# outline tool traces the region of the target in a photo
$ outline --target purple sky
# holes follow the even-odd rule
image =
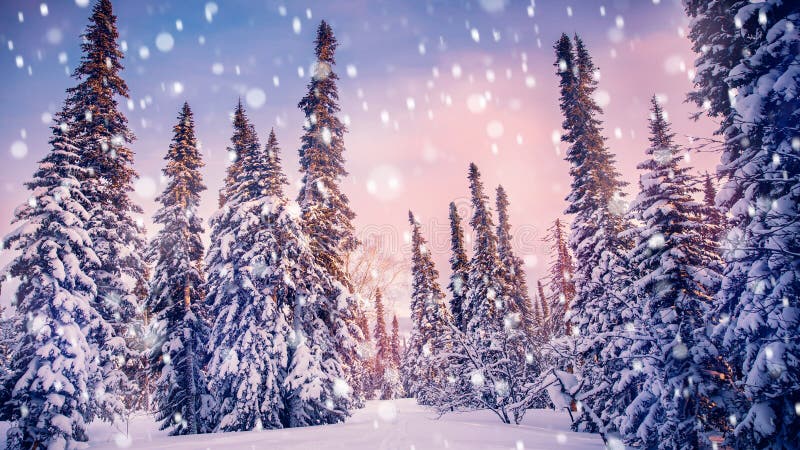
[[[662,97],[680,143],[688,144],[687,136],[710,137],[711,121],[692,122],[688,117],[695,107],[684,103],[693,57],[686,34],[687,20],[678,0],[619,0],[597,1],[528,0],[430,1],[333,0],[324,2],[218,0],[206,3],[200,1],[116,0],[120,37],[127,49],[123,75],[131,89],[131,103],[121,103],[138,138],[134,145],[139,180],[135,197],[145,210],[145,223],[156,207],[153,197],[161,190],[160,171],[178,110],[184,99],[192,105],[207,166],[204,173],[208,188],[200,211],[206,218],[213,212],[227,161],[225,149],[231,133],[230,115],[240,95],[263,141],[271,126],[276,128],[290,180],[297,181],[297,151],[303,118],[296,106],[306,88],[316,26],[323,17],[331,23],[340,43],[337,58],[343,116],[351,123],[346,137],[348,178],[343,185],[358,216],[355,223],[360,233],[381,233],[393,243],[387,251],[406,253],[407,210],[412,208],[421,220],[443,277],[449,275],[447,205],[453,199],[466,206],[468,163],[477,162],[492,197],[499,182],[508,190],[516,251],[525,259],[532,288],[547,266],[547,253],[541,240],[547,226],[562,213],[569,182],[568,167],[555,141],[561,122],[552,46],[562,32],[581,34],[601,71],[597,101],[604,106],[605,135],[633,192],[638,175],[635,166],[647,145],[648,98],[655,93]],[[87,0],[5,0],[0,7],[0,159],[0,233],[7,234],[14,207],[27,199],[23,185],[47,150],[49,114],[58,110],[73,79],[67,76],[79,59],[79,37],[90,13]],[[716,155],[690,154],[691,163],[702,170],[712,169]],[[401,316],[407,308],[407,299],[390,299]],[[2,292],[3,305],[9,302],[10,287]],[[4,250],[0,262],[6,264],[11,255]]]

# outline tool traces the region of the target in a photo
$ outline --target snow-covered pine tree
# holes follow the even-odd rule
[[[474,214],[470,222],[475,237],[473,257],[470,261],[467,285],[467,306],[463,309],[466,332],[451,325],[447,338],[449,351],[444,352],[441,365],[446,368],[449,382],[445,385],[433,385],[436,390],[435,405],[440,412],[473,409],[486,409],[494,411],[505,423],[519,423],[525,411],[536,400],[527,389],[535,365],[526,363],[530,354],[531,361],[536,358],[526,350],[528,342],[526,330],[521,324],[513,300],[507,295],[513,290],[507,282],[502,264],[498,255],[498,244],[491,213],[477,166],[471,163],[469,173],[470,189]]]
[[[534,331],[534,338],[541,340],[546,340],[547,330],[545,329],[545,325],[544,318],[542,313],[541,300],[541,294],[537,294],[534,299],[533,308],[533,319],[534,323],[533,327]]]
[[[345,380],[345,370],[337,346],[337,331],[345,328],[341,315],[337,314],[337,299],[328,297],[325,288],[329,274],[317,264],[309,242],[304,233],[300,206],[286,198],[283,188],[287,183],[282,167],[277,139],[272,129],[265,150],[266,167],[262,172],[261,192],[268,197],[262,209],[262,226],[255,241],[264,244],[254,247],[251,252],[254,267],[263,269],[263,275],[256,286],[266,294],[266,299],[277,305],[278,316],[274,325],[271,362],[275,367],[277,380],[281,382],[282,407],[270,414],[279,413],[282,426],[291,427],[334,423],[343,421],[352,402],[352,390]],[[285,366],[285,373],[279,370]]]
[[[502,186],[498,186],[496,190],[496,205],[498,217],[497,234],[497,243],[498,255],[503,278],[508,289],[507,296],[511,305],[510,310],[518,316],[509,318],[511,323],[517,322],[528,336],[532,335],[533,314],[531,301],[528,291],[526,275],[522,259],[516,256],[513,251],[512,242],[511,228],[508,210],[509,203],[507,194]]]
[[[569,361],[581,375],[586,392],[582,397],[582,413],[574,425],[576,429],[606,432],[612,419],[620,416],[624,405],[616,400],[611,388],[624,365],[617,356],[628,343],[626,339],[616,338],[614,333],[633,320],[637,312],[635,306],[626,304],[620,294],[625,274],[624,256],[631,244],[619,234],[628,228],[625,217],[625,207],[621,190],[625,185],[615,167],[615,158],[605,145],[599,115],[603,112],[592,97],[597,87],[596,68],[588,51],[580,38],[576,35],[573,43],[567,35],[562,35],[555,47],[557,73],[560,79],[560,106],[564,119],[562,141],[569,145],[565,158],[570,164],[570,174],[573,178],[566,213],[573,214],[569,244],[576,260],[575,281],[576,292],[570,315],[571,332],[578,340],[579,361]]]
[[[375,297],[375,312],[376,318],[374,330],[374,335],[376,351],[374,359],[374,389],[380,392],[376,395],[380,399],[386,399],[383,387],[384,371],[390,357],[390,351],[389,336],[386,329],[384,305],[381,292],[378,290]]]
[[[353,402],[356,406],[362,403],[365,380],[358,379],[354,374],[363,373],[362,365],[369,363],[359,355],[358,348],[363,338],[357,319],[360,309],[356,298],[352,293],[352,288],[344,262],[344,255],[358,246],[352,222],[355,216],[349,205],[349,200],[340,187],[340,180],[347,175],[344,165],[344,135],[347,129],[337,116],[340,110],[337,84],[338,76],[334,71],[335,59],[334,55],[338,44],[330,25],[323,19],[318,28],[315,43],[316,61],[307,93],[297,105],[305,116],[304,131],[299,152],[302,183],[298,198],[303,215],[304,228],[318,265],[330,275],[324,280],[329,284],[326,288],[329,298],[335,298],[336,313],[344,326],[336,331],[336,350],[342,359],[347,381],[353,389]]]
[[[714,181],[707,171],[703,179],[703,189],[702,187],[704,205],[706,209],[704,214],[705,218],[704,222],[707,224],[707,238],[711,241],[717,242],[717,246],[719,246],[719,242],[722,237],[722,234],[725,228],[725,219],[715,202],[717,191]]]
[[[133,291],[142,310],[137,312],[137,316],[129,328],[128,341],[129,349],[136,355],[126,363],[126,369],[131,381],[136,388],[125,397],[125,404],[128,418],[133,411],[150,411],[154,385],[150,380],[149,355],[149,346],[150,340],[148,336],[150,321],[147,305],[149,294],[149,283],[151,278],[150,261],[145,261],[143,278],[138,281]],[[145,235],[147,229],[143,228],[143,232]],[[145,258],[149,257],[145,254]]]
[[[799,298],[800,251],[798,209],[800,198],[800,164],[796,155],[800,146],[796,125],[800,117],[797,47],[800,40],[800,6],[795,2],[769,0],[757,3],[743,1],[705,2],[687,1],[686,8],[692,20],[691,36],[696,50],[706,50],[697,60],[696,91],[691,98],[701,104],[708,101],[708,114],[721,118],[720,132],[725,141],[718,174],[723,181],[716,201],[729,218],[729,229],[724,247],[725,268],[723,281],[711,319],[719,323],[715,335],[730,366],[742,371],[734,374],[736,387],[741,390],[738,400],[727,405],[734,430],[732,443],[742,448],[793,448],[800,433],[800,416],[796,413],[800,402],[800,347],[795,332],[800,327]],[[713,22],[714,27],[702,27]],[[718,21],[722,11],[726,14]]]
[[[554,336],[562,336],[569,333],[570,327],[569,322],[570,310],[575,294],[575,286],[573,277],[574,269],[572,258],[567,242],[567,237],[561,219],[556,219],[552,226],[548,229],[548,233],[544,240],[549,244],[551,261],[547,278],[547,286],[551,294],[549,299],[554,311],[553,315],[559,323],[553,323],[554,327],[552,331]]]
[[[150,254],[155,266],[146,306],[151,318],[153,345],[148,349],[151,378],[155,384],[155,404],[156,418],[162,422],[161,429],[169,428],[171,435],[194,434],[212,431],[209,408],[210,399],[203,370],[205,363],[202,350],[207,344],[209,329],[205,307],[201,292],[203,281],[198,265],[203,256],[203,245],[201,239],[203,228],[198,212],[201,192],[205,190],[200,169],[204,165],[195,137],[193,114],[188,103],[184,103],[173,129],[174,136],[165,157],[166,165],[162,171],[167,184],[163,192],[156,200],[161,203],[161,208],[155,213],[154,222],[162,227],[151,242]]]
[[[401,349],[400,345],[399,322],[396,314],[393,314],[391,336],[390,340],[391,360],[394,365],[399,370],[401,363]]]
[[[474,233],[474,248],[473,255],[469,263],[469,270],[467,284],[467,303],[463,311],[466,332],[484,334],[488,340],[488,333],[502,329],[507,314],[513,313],[507,293],[509,289],[504,280],[497,249],[497,237],[494,231],[495,226],[477,166],[471,162],[468,175],[473,212],[470,222]]]
[[[266,148],[262,150],[253,126],[239,101],[234,116],[234,132],[229,150],[236,158],[229,170],[224,189],[225,203],[212,220],[212,244],[206,257],[209,276],[206,288],[213,323],[208,346],[211,350],[208,366],[209,385],[217,400],[216,430],[235,431],[283,427],[283,404],[281,397],[287,357],[284,337],[289,333],[289,323],[280,309],[285,305],[268,292],[267,276],[271,275],[269,262],[277,258],[278,248],[273,211],[280,203],[285,180],[271,155],[277,155],[277,145],[272,134]]]
[[[137,225],[136,218],[143,211],[130,197],[137,174],[133,168],[134,154],[129,147],[134,137],[117,102],[118,97],[129,98],[128,87],[120,75],[124,55],[118,44],[117,20],[110,0],[98,0],[95,4],[81,44],[83,55],[72,75],[79,83],[68,89],[63,121],[68,125],[67,133],[78,148],[82,166],[90,170],[88,176],[83,177],[81,189],[87,199],[90,216],[85,225],[100,263],[88,271],[98,288],[93,307],[114,327],[115,336],[91,343],[99,348],[101,369],[104,374],[103,396],[92,396],[92,414],[110,420],[124,409],[122,395],[138,395],[129,378],[137,378],[132,372],[138,368],[137,357],[126,340],[141,339],[141,335],[135,335],[142,312],[134,290],[137,284],[146,285],[144,255],[146,244],[142,229]]]
[[[395,361],[392,347],[394,336],[390,336],[387,332],[385,321],[385,312],[381,293],[377,290],[375,304],[376,322],[374,331],[376,350],[374,366],[374,380],[373,385],[376,392],[376,398],[383,400],[397,398],[401,390],[399,372],[399,367]]]
[[[391,334],[389,340],[389,359],[384,374],[384,379],[386,384],[387,398],[392,399],[402,398],[405,394],[401,370],[401,355],[399,331],[399,323],[396,314],[393,315]]]
[[[450,311],[453,318],[454,324],[458,329],[465,330],[466,325],[463,316],[463,309],[466,305],[466,291],[469,269],[469,260],[466,253],[464,241],[464,234],[461,222],[461,218],[459,214],[455,203],[451,202],[449,206],[449,213],[451,240],[451,255],[450,259],[451,269],[450,281],[448,287],[451,294],[450,305]]]
[[[698,340],[697,335],[704,333],[704,317],[718,282],[719,274],[715,272],[718,256],[704,245],[705,205],[692,197],[699,191],[688,167],[683,165],[683,151],[676,143],[663,109],[654,95],[651,100],[650,145],[646,151],[648,158],[637,167],[644,171],[639,180],[640,193],[630,207],[639,226],[629,259],[636,272],[631,291],[634,302],[642,303],[641,334],[649,335],[650,339],[634,340],[628,353],[636,356],[618,391],[638,390],[627,409],[620,429],[631,445],[649,448],[689,449],[705,447],[704,403],[710,403],[708,395],[714,386],[708,383],[708,368],[699,365],[697,355],[706,353],[703,339]]]
[[[557,331],[563,327],[563,317],[555,314],[560,311],[550,305],[552,296],[548,297],[545,293],[543,284],[541,280],[537,280],[537,307],[534,312],[534,316],[539,315],[536,319],[539,323],[540,334],[545,342],[556,336]]]
[[[437,355],[445,349],[450,318],[445,301],[445,297],[438,283],[439,274],[435,267],[431,253],[421,232],[420,226],[411,211],[408,218],[412,228],[412,281],[411,308],[412,330],[402,364],[408,384],[407,394],[415,397],[420,405],[435,405],[437,389],[444,385],[446,375],[438,363]]]
[[[102,384],[102,374],[98,370],[98,354],[87,334],[94,338],[114,338],[114,332],[93,307],[97,289],[94,282],[87,272],[100,264],[85,226],[90,217],[87,200],[81,188],[83,179],[89,175],[77,146],[68,131],[70,119],[63,111],[56,116],[58,123],[52,126],[51,150],[40,162],[32,180],[25,184],[31,194],[27,201],[15,210],[14,221],[18,226],[4,238],[3,247],[19,252],[9,265],[4,276],[17,277],[21,281],[14,296],[16,341],[13,347],[9,372],[4,380],[3,419],[12,421],[7,436],[7,448],[11,450],[38,448],[66,449],[77,448],[79,441],[86,441],[86,423],[90,415],[90,398],[98,394],[91,389]]]

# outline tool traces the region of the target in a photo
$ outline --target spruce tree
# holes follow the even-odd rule
[[[553,332],[555,336],[561,336],[569,333],[570,327],[569,315],[571,306],[575,295],[574,268],[571,254],[568,247],[566,234],[561,219],[556,219],[552,226],[547,230],[548,234],[545,240],[550,246],[551,261],[547,281],[548,288],[551,293],[550,303],[555,311],[554,317],[559,321],[553,324]]]
[[[348,409],[352,404],[353,389],[345,382],[346,370],[336,344],[338,340],[337,332],[347,326],[338,311],[337,299],[329,297],[325,289],[328,273],[318,265],[304,233],[300,206],[286,198],[283,188],[287,181],[282,169],[277,139],[273,130],[270,134],[265,151],[268,163],[265,169],[267,184],[262,184],[261,192],[270,197],[262,212],[265,224],[256,239],[266,244],[252,249],[255,267],[264,267],[260,289],[279,306],[279,315],[273,331],[272,358],[277,369],[285,365],[286,370],[281,387],[283,406],[278,408],[282,426],[287,427],[314,425],[341,422],[349,414]]]
[[[489,198],[485,195],[483,186],[477,166],[473,162],[469,168],[469,178],[473,212],[470,222],[474,232],[474,252],[469,264],[467,297],[468,301],[463,313],[467,332],[477,333],[480,329],[486,332],[499,330],[507,314],[513,312],[506,296],[508,289],[503,278],[497,248],[497,237],[494,232],[494,223],[487,203]]]
[[[546,340],[547,332],[545,328],[545,324],[544,319],[542,312],[542,305],[541,294],[535,295],[535,300],[533,304],[533,322],[534,336],[539,339]]]
[[[704,246],[704,205],[692,198],[698,191],[687,166],[682,166],[683,150],[676,144],[663,110],[655,96],[651,99],[650,146],[646,151],[648,158],[637,167],[645,172],[639,178],[640,193],[633,203],[631,209],[640,226],[636,234],[636,243],[629,256],[636,275],[631,290],[635,302],[642,302],[641,324],[651,339],[634,341],[629,353],[640,358],[617,392],[627,392],[622,386],[635,391],[621,429],[626,434],[631,444],[652,448],[698,448],[706,445],[703,436],[705,429],[703,404],[713,386],[708,384],[708,369],[698,364],[707,349],[703,348],[704,317],[719,278],[715,271],[717,255]]]
[[[436,406],[440,412],[451,410],[486,409],[492,410],[506,423],[519,423],[525,410],[532,405],[533,400],[524,386],[533,378],[530,369],[534,367],[526,362],[528,330],[521,323],[514,298],[509,295],[514,289],[498,254],[498,241],[477,166],[470,164],[469,177],[473,209],[473,216],[470,222],[475,237],[473,257],[470,261],[467,285],[467,306],[464,310],[465,331],[452,327],[447,338],[452,349],[443,362],[448,374],[448,384],[439,390]],[[508,233],[509,229],[501,226],[501,233]],[[510,241],[510,233],[505,236]],[[501,190],[501,207],[503,202]]]
[[[69,130],[69,116],[62,111],[56,117],[59,123],[53,126],[49,153],[41,160],[32,180],[25,185],[31,194],[29,199],[15,211],[14,220],[17,227],[4,238],[3,247],[19,252],[7,268],[8,275],[20,279],[13,301],[17,312],[14,318],[17,340],[12,349],[11,364],[3,381],[3,420],[10,420],[12,425],[7,434],[7,448],[14,450],[37,448],[76,448],[79,441],[87,441],[86,424],[90,419],[90,397],[103,394],[92,390],[103,385],[105,373],[99,371],[99,356],[93,343],[114,338],[114,330],[93,307],[97,293],[97,287],[88,272],[101,264],[85,227],[91,216],[88,209],[90,204],[82,189],[82,181],[91,174],[83,165],[81,150],[74,141]]]
[[[710,228],[711,233],[708,238],[716,241],[721,238],[720,234],[724,228],[725,223],[724,218],[716,205],[715,200],[717,192],[715,184],[710,174],[706,171],[703,181],[703,186],[702,190],[703,196],[703,200],[706,210],[705,214],[707,223]]]
[[[438,283],[439,274],[435,267],[432,256],[413,213],[409,212],[409,219],[412,229],[412,282],[411,309],[412,329],[402,366],[406,372],[405,378],[409,380],[408,394],[415,397],[420,405],[433,405],[436,401],[436,389],[445,384],[445,373],[437,362],[437,355],[444,350],[448,328],[449,316],[442,291]]]
[[[382,296],[380,290],[376,291],[375,306],[375,310],[376,318],[374,331],[375,345],[376,349],[374,361],[374,378],[375,376],[374,386],[376,391],[380,391],[379,398],[384,400],[383,378],[386,365],[389,360],[389,337],[387,333],[385,319],[384,317],[385,313],[383,305]]]
[[[383,400],[397,398],[400,394],[400,387],[399,366],[395,358],[395,350],[392,346],[397,336],[391,336],[387,333],[385,321],[385,313],[381,294],[379,289],[376,293],[376,302],[375,306],[376,322],[374,331],[376,350],[374,366],[374,376],[375,380],[373,384],[377,393],[377,398]]]
[[[450,259],[451,269],[450,281],[448,287],[451,294],[450,305],[450,311],[453,318],[454,325],[463,331],[466,325],[464,319],[463,309],[466,305],[466,297],[469,263],[465,248],[463,229],[461,223],[461,219],[454,201],[449,204],[449,213],[451,240],[451,255]]]
[[[209,330],[202,291],[203,278],[198,267],[203,255],[202,233],[203,229],[201,218],[197,215],[201,192],[205,190],[200,169],[204,166],[195,136],[193,114],[188,103],[184,103],[173,129],[174,135],[165,158],[166,166],[162,171],[167,183],[163,193],[156,199],[162,206],[155,214],[154,222],[162,227],[151,243],[150,252],[155,263],[147,307],[152,319],[154,345],[149,350],[149,366],[155,385],[156,418],[162,422],[161,429],[170,428],[170,435],[193,434],[212,431],[208,417],[209,397],[203,372],[204,362],[202,349],[206,347]]]
[[[796,156],[799,145],[796,127],[800,114],[800,102],[798,98],[797,49],[800,9],[796,2],[769,0],[762,2],[730,1],[713,3],[687,2],[686,7],[692,21],[691,37],[696,50],[707,50],[698,57],[693,100],[709,107],[707,113],[720,119],[719,134],[723,135],[724,145],[718,173],[722,183],[716,204],[725,212],[730,227],[724,243],[725,270],[722,286],[709,319],[717,323],[715,338],[734,373],[738,397],[726,404],[733,429],[732,443],[742,448],[793,448],[800,430],[800,418],[797,414],[797,405],[800,400],[800,346],[797,342],[796,331],[800,325],[797,300],[800,296],[798,278],[800,272],[798,215],[800,168]]]
[[[307,93],[298,104],[305,117],[304,129],[299,152],[302,183],[298,198],[302,212],[303,226],[318,266],[328,273],[326,291],[328,296],[335,299],[336,315],[341,318],[343,327],[334,334],[338,339],[336,346],[345,370],[347,381],[354,390],[354,404],[360,404],[364,388],[356,375],[363,372],[361,367],[366,363],[358,353],[358,345],[364,339],[357,321],[360,310],[349,279],[344,262],[344,255],[358,246],[352,222],[355,216],[350,207],[348,198],[341,190],[339,181],[348,174],[344,167],[344,135],[347,129],[337,116],[340,111],[337,81],[339,76],[334,72],[335,54],[338,43],[329,24],[323,20],[318,27],[315,43],[315,65]]]
[[[545,293],[543,284],[541,280],[537,280],[537,304],[538,306],[535,314],[539,314],[538,320],[541,331],[541,335],[545,342],[556,336],[563,318],[556,314],[557,310],[551,306],[551,300]]]
[[[401,364],[401,352],[400,343],[399,326],[399,322],[396,314],[393,315],[392,324],[391,336],[390,340],[391,360],[395,367],[400,368]]]
[[[351,211],[348,198],[341,191],[339,184],[341,178],[348,175],[344,167],[344,133],[348,130],[336,115],[340,110],[338,88],[336,82],[339,78],[333,69],[335,62],[334,56],[338,43],[329,24],[323,20],[318,27],[315,48],[316,61],[311,81],[308,86],[308,92],[298,104],[306,119],[300,152],[300,164],[303,178],[298,200],[303,210],[303,216],[309,237],[320,265],[330,272],[336,279],[344,284],[348,282],[341,257],[346,251],[354,249],[357,244],[352,223],[355,214]]]
[[[93,306],[114,328],[116,337],[92,343],[99,347],[101,371],[105,374],[104,395],[99,398],[91,397],[101,403],[92,407],[92,415],[98,414],[110,421],[124,409],[121,396],[135,391],[128,377],[135,368],[135,355],[124,338],[135,334],[142,312],[134,288],[137,284],[146,285],[143,252],[146,247],[142,229],[138,226],[135,217],[143,211],[130,197],[137,174],[132,166],[134,155],[130,147],[134,137],[127,124],[127,119],[120,109],[117,98],[129,98],[128,86],[120,75],[124,55],[118,44],[117,20],[110,0],[98,0],[93,8],[89,24],[82,36],[82,58],[72,74],[79,84],[68,89],[64,112],[64,121],[68,126],[67,133],[78,148],[82,166],[89,169],[88,175],[81,180],[81,188],[87,200],[90,217],[85,224],[100,264],[90,269],[89,274],[95,282],[98,291]]]
[[[276,241],[272,208],[278,206],[281,186],[285,181],[273,167],[271,141],[263,151],[253,127],[239,101],[234,116],[234,132],[229,150],[238,156],[229,168],[224,190],[225,204],[212,220],[212,243],[207,258],[209,277],[206,287],[213,322],[209,342],[211,353],[208,364],[209,385],[218,402],[215,424],[218,431],[237,431],[282,427],[282,384],[286,368],[286,346],[280,344],[289,332],[289,324],[280,310],[283,304],[266,292],[265,277],[270,273],[268,261],[275,257]]]
[[[593,93],[597,89],[596,68],[586,47],[577,35],[573,41],[563,34],[555,46],[557,74],[560,80],[560,106],[564,119],[562,126],[565,132],[561,139],[569,145],[565,158],[570,164],[571,186],[566,213],[573,214],[569,243],[576,261],[575,281],[576,293],[571,309],[571,333],[578,341],[579,360],[567,362],[571,365],[577,363],[587,389],[591,389],[582,401],[582,413],[574,428],[607,433],[613,419],[621,415],[622,403],[616,400],[611,388],[617,379],[624,364],[617,356],[627,346],[627,340],[615,334],[636,317],[636,306],[626,304],[620,294],[625,274],[624,257],[631,244],[620,234],[630,226],[626,223],[622,189],[625,185],[615,167],[615,158],[606,147],[599,117],[602,111],[593,98]]]
[[[496,191],[496,205],[498,216],[497,234],[498,244],[498,254],[502,272],[508,290],[507,294],[510,304],[510,310],[519,316],[513,318],[513,322],[519,322],[519,326],[530,336],[532,329],[532,306],[522,259],[516,256],[513,251],[511,229],[508,210],[509,203],[507,195],[503,187],[499,185]]]

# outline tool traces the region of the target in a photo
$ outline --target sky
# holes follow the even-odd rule
[[[657,95],[671,119],[678,143],[687,146],[687,162],[699,171],[713,171],[717,155],[691,151],[692,138],[711,137],[715,124],[708,119],[690,120],[697,107],[684,101],[691,84],[694,57],[687,37],[688,21],[678,0],[448,0],[212,1],[116,0],[114,6],[125,56],[123,73],[132,97],[120,103],[137,138],[132,146],[139,178],[133,197],[143,208],[149,236],[156,231],[150,219],[157,206],[153,198],[162,190],[161,170],[179,108],[187,100],[195,113],[196,129],[206,164],[203,173],[207,187],[199,212],[206,218],[213,214],[228,158],[232,111],[240,97],[263,142],[274,126],[294,196],[299,178],[297,158],[303,118],[297,107],[309,81],[316,27],[322,18],[330,23],[340,44],[336,55],[343,120],[350,125],[345,139],[348,176],[342,184],[356,214],[355,224],[360,237],[382,236],[385,252],[408,257],[408,210],[413,210],[421,223],[443,281],[449,274],[448,202],[455,201],[466,218],[470,215],[466,174],[470,161],[478,164],[490,197],[499,183],[508,191],[515,251],[525,260],[530,288],[545,274],[549,259],[544,237],[547,228],[563,213],[570,180],[559,137],[561,120],[553,45],[561,33],[580,34],[600,71],[596,100],[603,108],[604,135],[633,196],[639,175],[636,166],[646,150],[649,97]],[[48,149],[50,115],[58,111],[73,80],[69,75],[80,58],[80,37],[91,11],[91,0],[2,0],[0,12],[0,235],[12,231],[13,209],[29,197],[23,185]],[[390,309],[407,319],[408,299],[401,295],[388,299]],[[14,286],[4,287],[0,304],[9,304]],[[5,265],[14,255],[3,249],[0,264]]]

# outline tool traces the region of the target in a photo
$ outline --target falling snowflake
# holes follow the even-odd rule
[[[159,51],[164,52],[168,52],[172,50],[174,46],[174,39],[171,33],[163,32],[158,34],[155,41],[156,47]]]
[[[346,398],[350,395],[351,389],[349,385],[345,380],[340,378],[336,378],[333,383],[333,392],[335,396],[342,398]]]

